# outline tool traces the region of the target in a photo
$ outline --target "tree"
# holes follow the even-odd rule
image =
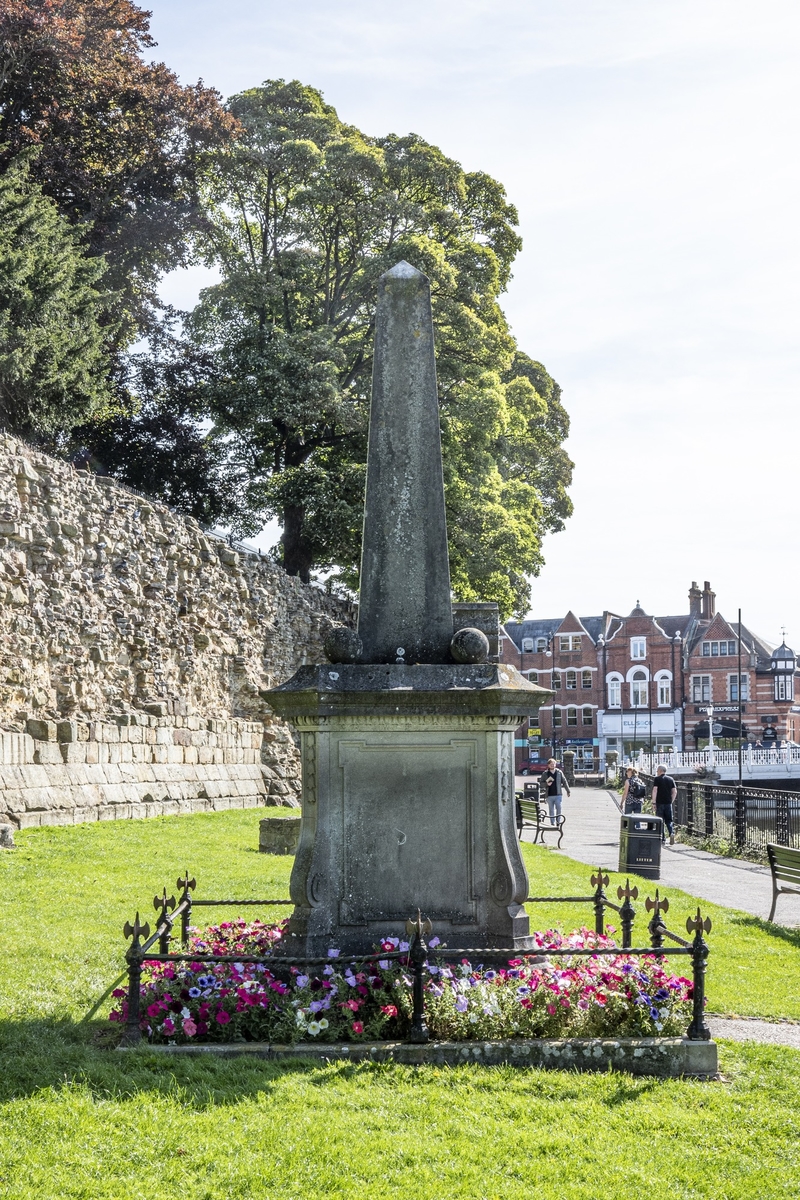
[[[116,298],[112,324],[116,340],[123,345],[148,327],[158,306],[156,287],[161,273],[189,261],[193,237],[205,222],[198,200],[198,178],[208,151],[225,143],[235,131],[235,120],[223,110],[217,93],[201,84],[184,88],[163,64],[145,63],[141,54],[155,44],[149,33],[149,15],[128,0],[0,0],[0,173],[27,147],[40,148],[31,170],[62,214],[84,232],[88,253],[106,258],[107,284]]]
[[[15,433],[28,438],[50,438],[101,408],[109,400],[108,366],[100,320],[106,305],[103,262],[85,256],[77,235],[30,177],[29,155],[16,160],[0,177],[0,421]]]
[[[222,266],[223,280],[205,291],[189,323],[191,337],[216,355],[217,371],[208,388],[208,408],[250,481],[245,502],[251,531],[273,513],[283,522],[282,561],[287,571],[307,579],[312,569],[338,567],[341,581],[356,587],[359,560],[375,295],[378,275],[403,258],[427,273],[432,285],[454,590],[462,598],[497,599],[504,614],[526,608],[530,590],[524,575],[539,572],[542,533],[561,528],[572,507],[566,493],[572,467],[560,444],[569,428],[557,386],[544,369],[519,353],[499,305],[519,244],[516,213],[500,184],[481,172],[469,173],[416,135],[370,138],[342,122],[316,89],[275,80],[233,98],[229,106],[244,131],[235,145],[216,156],[215,170],[206,176],[211,227],[208,254]]]
[[[229,524],[239,515],[243,482],[229,460],[225,442],[210,436],[204,406],[204,387],[213,374],[213,358],[202,351],[195,351],[190,344],[174,336],[171,327],[164,324],[150,340],[147,351],[127,356],[125,374],[118,384],[133,398],[131,411],[114,410],[72,431],[70,455],[73,462],[88,466],[97,473],[113,475],[118,480],[189,515],[206,525]]]

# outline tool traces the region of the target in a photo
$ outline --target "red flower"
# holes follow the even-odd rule
[[[353,1033],[358,1034],[362,1034],[364,1029],[363,1023],[360,1021],[355,1021],[352,1025],[352,1029]]]
[[[381,1006],[381,1010],[386,1016],[391,1017],[395,1017],[399,1014],[396,1005],[387,1005]]]

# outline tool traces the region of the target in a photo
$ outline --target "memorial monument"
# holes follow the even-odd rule
[[[489,640],[476,627],[455,629],[450,585],[430,288],[427,277],[403,261],[379,279],[358,629],[334,629],[325,646],[331,663],[303,666],[289,681],[265,694],[272,708],[300,732],[303,770],[303,821],[289,892],[295,905],[289,927],[299,949],[314,955],[334,946],[346,952],[368,952],[382,935],[405,935],[405,921],[420,908],[442,940],[452,947],[527,947],[530,925],[523,905],[529,888],[515,828],[513,740],[515,727],[553,694],[529,683],[515,669],[489,660]]]

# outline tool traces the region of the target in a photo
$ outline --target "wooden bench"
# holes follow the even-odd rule
[[[535,845],[539,840],[544,845],[544,835],[551,832],[558,835],[558,841],[557,848],[560,848],[565,820],[563,814],[556,818],[556,824],[551,824],[548,810],[535,800],[516,794],[516,812],[518,833],[520,841],[525,828],[534,828],[536,832],[533,841]]]
[[[773,921],[777,900],[779,894],[795,894],[800,895],[800,850],[772,844],[768,844],[767,849],[770,868],[772,877],[773,895],[772,905],[768,920]],[[795,886],[779,886],[779,883],[793,885]]]

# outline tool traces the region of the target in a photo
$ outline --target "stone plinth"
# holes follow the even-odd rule
[[[259,825],[259,852],[288,855],[295,854],[299,844],[301,828],[301,819],[297,817],[290,818],[271,817],[261,819]]]
[[[529,884],[515,833],[513,735],[522,717],[532,716],[549,693],[528,683],[514,668],[497,665],[382,665],[303,666],[287,684],[267,694],[272,707],[300,731],[303,768],[303,826],[291,881],[291,897],[295,905],[289,928],[304,952],[318,955],[334,945],[345,952],[368,952],[381,935],[405,935],[405,921],[419,908],[448,947],[527,947],[530,924],[524,906]]]

